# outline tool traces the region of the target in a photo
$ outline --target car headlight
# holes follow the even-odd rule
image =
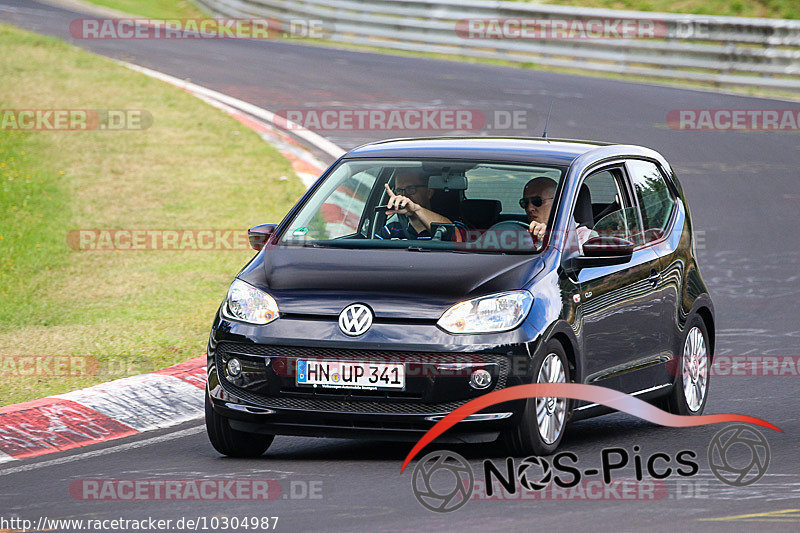
[[[519,290],[472,299],[451,306],[441,317],[436,324],[449,333],[493,333],[511,330],[519,326],[528,314],[533,302],[533,295],[526,290]]]
[[[278,318],[279,314],[277,303],[270,295],[239,279],[235,279],[231,285],[223,308],[223,315],[234,320],[261,325],[266,324]]]

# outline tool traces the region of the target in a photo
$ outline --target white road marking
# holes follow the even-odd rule
[[[205,426],[197,426],[195,427],[138,441],[130,442],[99,450],[88,451],[83,453],[35,463],[22,465],[10,468],[4,470],[0,470],[0,477],[20,472],[34,470],[51,466],[55,466],[68,463],[118,452],[127,451],[145,446],[196,434],[205,430]]]

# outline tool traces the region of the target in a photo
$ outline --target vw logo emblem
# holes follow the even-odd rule
[[[349,336],[358,336],[363,334],[371,327],[373,318],[372,311],[366,305],[360,304],[352,304],[344,309],[339,316],[339,326],[342,332]]]

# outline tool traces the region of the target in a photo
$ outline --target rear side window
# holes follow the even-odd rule
[[[675,201],[663,175],[655,164],[649,161],[631,160],[627,162],[630,175],[641,211],[645,242],[651,242],[659,239],[663,236],[670,218]]]

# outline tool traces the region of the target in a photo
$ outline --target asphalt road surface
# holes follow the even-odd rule
[[[303,108],[372,109],[411,108],[480,109],[492,120],[496,111],[523,111],[525,127],[513,130],[496,129],[487,133],[539,136],[552,101],[549,136],[639,144],[657,149],[674,165],[687,193],[696,227],[705,232],[700,265],[717,307],[717,355],[800,355],[800,216],[800,136],[795,132],[686,132],[667,127],[667,112],[677,109],[798,109],[795,103],[525,70],[347,51],[282,41],[73,40],[68,22],[83,15],[28,0],[0,0],[0,20],[67,40],[96,53],[131,62],[183,78],[274,111]],[[0,516],[25,518],[164,519],[227,517],[278,517],[278,531],[332,531],[341,530],[412,531],[440,529],[467,531],[575,530],[584,526],[596,531],[701,529],[796,529],[800,521],[800,422],[797,415],[800,379],[796,372],[782,377],[712,376],[707,413],[735,412],[763,418],[783,429],[783,434],[763,429],[772,453],[766,475],[751,486],[735,488],[718,481],[709,468],[705,453],[718,426],[684,429],[663,428],[620,413],[574,424],[569,428],[561,449],[579,455],[581,467],[600,467],[603,448],[620,447],[645,459],[659,451],[673,458],[683,449],[695,452],[700,469],[693,477],[668,477],[659,498],[628,499],[610,494],[597,498],[576,496],[551,500],[473,501],[447,515],[424,510],[411,492],[411,469],[399,472],[409,444],[278,437],[266,455],[256,460],[222,459],[211,447],[198,423],[0,467]],[[282,488],[273,501],[86,501],[73,489],[85,479],[189,480],[216,479],[276,479]],[[369,141],[398,135],[383,131],[322,131],[324,136],[346,149]],[[480,476],[485,456],[503,464],[498,451],[489,445],[447,447],[465,456]],[[633,477],[631,466],[615,475]],[[421,135],[465,132],[417,132]]]

